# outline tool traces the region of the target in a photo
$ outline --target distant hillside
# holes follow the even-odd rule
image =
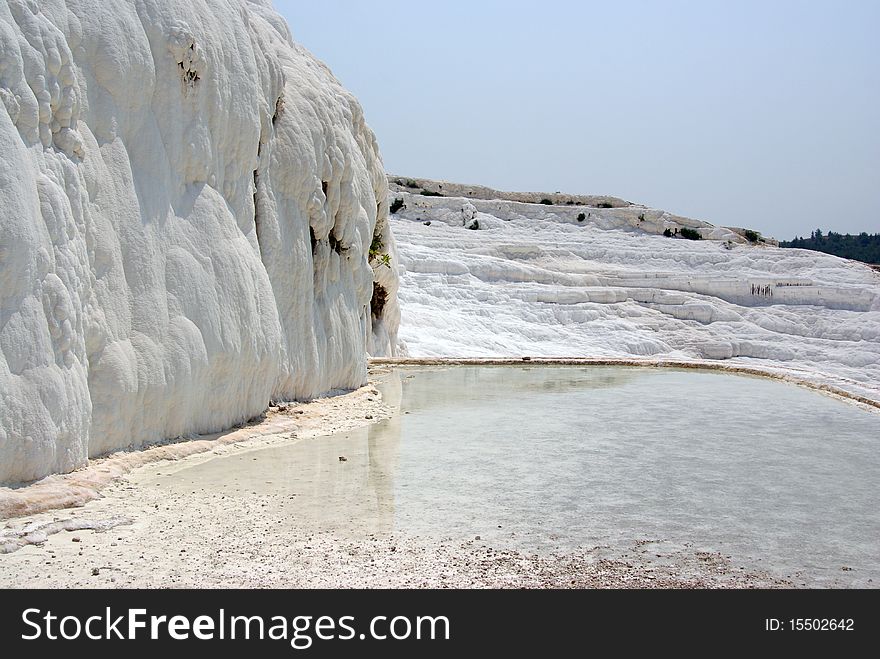
[[[807,238],[796,237],[791,241],[780,241],[779,246],[783,248],[799,248],[813,250],[871,264],[880,264],[880,234],[868,234],[864,232],[857,235],[841,234],[830,231],[825,235],[818,228]]]
[[[760,243],[764,246],[777,246],[775,238],[764,238],[758,231],[742,228],[717,226],[701,220],[681,216],[609,195],[588,195],[557,192],[508,192],[477,185],[393,175],[387,175],[392,215],[409,208],[415,220],[427,207],[462,208],[458,200],[466,199],[480,212],[509,217],[513,215],[532,216],[537,209],[511,206],[521,204],[539,207],[537,216],[551,215],[563,221],[576,222],[580,226],[595,226],[605,230],[615,229],[632,230],[674,238],[697,240],[718,240],[731,244]]]
[[[603,208],[622,208],[636,205],[616,197],[605,195],[576,195],[559,192],[505,192],[479,185],[465,184],[437,180],[389,175],[388,180],[391,192],[407,192],[426,196],[453,197],[460,197],[481,200],[502,200],[549,205],[588,206]]]

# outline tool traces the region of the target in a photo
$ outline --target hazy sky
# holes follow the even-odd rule
[[[500,189],[609,194],[719,224],[750,227],[783,239],[818,227],[846,232],[880,230],[880,0],[786,1],[675,0],[594,2],[450,0],[446,2],[329,0],[273,0],[290,24],[295,38],[328,64],[343,84],[357,95],[380,144],[386,168],[391,173],[489,185]]]

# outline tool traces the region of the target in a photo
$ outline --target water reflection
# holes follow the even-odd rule
[[[538,551],[604,544],[623,547],[646,536],[732,555],[735,560],[784,575],[802,572],[811,584],[864,585],[880,582],[879,460],[876,448],[880,416],[804,389],[764,379],[703,372],[611,367],[534,367],[463,367],[395,370],[380,387],[387,402],[400,405],[401,413],[390,420],[354,432],[212,460],[174,475],[173,486],[215,488],[233,496],[270,495],[282,499],[292,521],[354,534],[398,532],[459,537],[480,536],[496,545]]]
[[[395,417],[376,424],[345,433],[273,447],[241,452],[216,458],[157,478],[171,494],[195,491],[215,491],[225,497],[267,497],[272,506],[283,506],[292,525],[300,524],[305,520],[320,527],[344,533],[389,533],[393,529],[395,517],[394,478],[400,443],[400,417]],[[401,378],[395,374],[381,383],[384,400],[395,407],[400,405],[402,386]]]
[[[488,403],[499,402],[508,403],[511,397],[526,396],[541,392],[563,393],[567,392],[620,387],[640,376],[651,375],[644,369],[617,367],[549,367],[537,365],[533,366],[486,366],[472,367],[450,366],[413,369],[397,369],[393,375],[402,379],[407,385],[403,395],[404,410],[424,410],[445,406],[454,408],[462,404],[464,398]]]

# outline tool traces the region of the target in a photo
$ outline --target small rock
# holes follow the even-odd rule
[[[93,568],[91,572],[92,576],[98,576],[100,572],[100,569],[98,568]]]
[[[431,226],[432,222],[429,220],[422,223],[424,224],[422,225],[427,226]]]
[[[475,540],[477,541],[481,540],[481,536],[477,535],[476,537],[475,535]]]
[[[339,456],[339,462],[347,462],[347,458],[344,456]]]
[[[72,542],[78,543],[82,541],[81,540],[79,537],[75,536],[72,538]]]
[[[371,414],[367,414],[366,416],[365,414],[365,419],[371,420],[372,418],[373,420],[373,415]]]

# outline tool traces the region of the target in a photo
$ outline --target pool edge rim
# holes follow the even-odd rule
[[[750,375],[786,382],[807,388],[824,394],[854,402],[880,412],[880,398],[870,398],[824,382],[820,382],[800,375],[793,371],[777,370],[770,367],[750,366],[701,360],[659,359],[653,358],[576,357],[572,358],[560,357],[473,357],[467,358],[445,357],[371,357],[367,363],[371,366],[519,366],[528,365],[551,366],[610,366],[687,369],[725,372],[733,374]]]

